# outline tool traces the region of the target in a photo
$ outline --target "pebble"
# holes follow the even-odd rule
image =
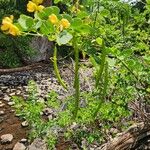
[[[38,138],[34,140],[28,148],[28,150],[48,150],[47,147],[47,146],[44,141]]]
[[[7,95],[4,96],[6,97],[2,98],[6,101],[10,101],[10,97]]]
[[[28,140],[24,138],[25,139],[21,139],[20,142],[22,143],[26,143]]]
[[[15,104],[15,102],[8,102],[8,105],[11,106]]]
[[[5,134],[1,136],[1,142],[4,143],[10,143],[13,139],[13,135],[11,134]]]
[[[43,112],[47,117],[48,115],[53,113],[53,110],[50,108],[45,108],[43,111]]]
[[[26,147],[23,143],[17,142],[14,147],[13,150],[25,150],[26,148]]]
[[[14,92],[12,93],[10,93],[9,96],[13,96],[17,94]]]
[[[21,123],[22,127],[27,127],[29,125],[27,121],[25,121]]]
[[[4,115],[5,114],[4,111],[0,111],[0,115]]]
[[[0,107],[2,107],[6,104],[2,103],[1,102]]]

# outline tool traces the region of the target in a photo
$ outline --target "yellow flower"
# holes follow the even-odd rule
[[[11,24],[10,22],[3,22],[2,26],[1,24],[1,29],[2,31],[6,31],[10,29],[9,28]]]
[[[12,35],[15,36],[20,35],[20,31],[18,27],[12,24],[11,24],[8,32]]]
[[[20,31],[18,27],[14,25],[13,24],[13,18],[15,18],[11,15],[10,17],[6,17],[2,20],[2,24],[1,29],[3,31],[6,33],[10,33],[12,35],[17,36],[15,35],[20,35]]]
[[[41,4],[43,1],[44,0],[33,0],[31,1],[37,5]]]
[[[37,11],[41,11],[45,8],[44,7],[43,5],[39,5],[38,7],[37,5]]]
[[[35,12],[37,9],[37,5],[31,1],[29,1],[27,5],[27,11],[30,12]]]
[[[12,16],[11,14],[10,17],[6,17],[2,20],[2,24],[6,23],[4,22],[8,22],[12,23],[14,18],[13,14]]]
[[[14,18],[12,14],[10,17],[5,17],[2,21],[1,29],[2,31],[6,31],[10,29],[9,28],[13,21],[13,17]]]
[[[69,28],[70,26],[70,22],[66,19],[61,19],[60,24],[61,28]]]
[[[50,22],[53,24],[54,24],[58,23],[58,19],[56,15],[55,14],[51,14],[49,17]]]

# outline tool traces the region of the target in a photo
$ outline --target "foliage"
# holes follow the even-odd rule
[[[32,37],[31,36],[23,37],[14,37],[3,34],[5,33],[0,32],[0,64],[1,66],[11,68],[20,66],[24,63],[24,59],[22,58],[29,57],[36,53],[34,51],[29,45],[30,42]],[[25,8],[27,1],[21,2],[17,0],[18,1],[6,0],[7,1],[1,0],[0,5],[0,22],[1,22],[3,17],[6,16],[13,14],[16,18],[17,17],[22,13],[26,13]],[[21,7],[25,9],[19,9],[17,8],[22,8]]]
[[[53,6],[40,9],[33,9],[31,5],[30,9],[34,13],[34,17],[21,14],[18,20],[13,25],[17,27],[22,35],[46,36],[51,41],[55,41],[55,47],[53,59],[55,73],[58,80],[63,87],[67,89],[68,87],[61,78],[57,65],[57,46],[66,45],[71,46],[74,51],[75,57],[75,68],[74,85],[75,93],[71,96],[67,98],[62,105],[58,100],[56,94],[52,92],[46,105],[47,105],[57,111],[56,119],[52,120],[45,126],[39,114],[41,108],[34,96],[37,93],[33,93],[29,98],[31,103],[24,103],[24,107],[27,104],[27,110],[30,110],[30,104],[37,109],[37,114],[33,116],[35,112],[29,111],[31,119],[27,117],[27,112],[24,113],[26,119],[36,126],[35,130],[38,134],[36,135],[46,134],[45,129],[50,128],[49,137],[54,136],[54,139],[48,141],[51,146],[56,142],[59,134],[53,132],[53,128],[63,129],[65,138],[72,138],[78,141],[76,137],[85,138],[90,142],[97,140],[102,141],[107,129],[111,128],[112,126],[119,127],[119,128],[126,125],[121,121],[126,119],[131,115],[131,111],[129,109],[129,103],[132,101],[136,101],[141,100],[141,95],[144,99],[143,103],[149,100],[149,88],[150,82],[149,73],[150,73],[149,64],[150,60],[149,55],[149,39],[150,25],[149,21],[150,15],[149,0],[146,1],[145,8],[142,12],[137,8],[124,2],[118,1],[103,0],[99,1],[95,0],[91,1],[83,1],[81,2],[77,0],[73,3],[68,0],[66,4],[68,7],[67,13],[60,13],[59,7]],[[80,92],[79,63],[79,51],[87,54],[94,68],[94,75],[95,87],[93,87],[92,91],[84,92]],[[101,133],[95,123],[102,124],[103,128]],[[55,3],[61,2],[62,3],[67,1],[57,0]],[[75,133],[75,128],[77,125],[79,130]],[[35,118],[33,123],[31,117]],[[91,131],[87,131],[89,127]],[[38,123],[35,125],[37,119]],[[84,127],[86,127],[84,132]]]

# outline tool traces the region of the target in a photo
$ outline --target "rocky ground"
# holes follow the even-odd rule
[[[74,73],[73,68],[73,62],[65,62],[60,65],[61,74],[63,79],[67,82],[69,91],[64,90],[62,86],[60,86],[54,74],[52,65],[48,64],[40,68],[32,70],[24,70],[24,71],[7,74],[0,74],[0,150],[48,150],[45,143],[40,139],[36,139],[30,144],[28,140],[28,135],[29,131],[27,122],[18,118],[13,108],[14,103],[12,100],[12,96],[17,95],[26,98],[28,97],[28,88],[27,83],[31,80],[37,81],[39,96],[41,100],[44,100],[48,93],[52,90],[56,91],[59,95],[59,99],[62,100],[66,97],[74,92],[73,85],[73,77]],[[91,68],[89,63],[85,62],[81,63],[80,72],[81,86],[81,90],[91,91],[93,86],[92,81],[91,75],[93,74],[93,69]],[[57,150],[67,150],[66,146],[73,144],[69,142],[61,143],[57,146]],[[90,150],[100,150],[103,149],[98,146],[100,145],[91,145]],[[144,150],[149,149],[149,145],[148,147],[144,145],[143,147],[139,146],[135,150]],[[72,145],[72,149],[78,150],[77,145]],[[149,137],[148,139],[146,135],[146,141],[149,141]],[[51,110],[47,108],[46,112]],[[88,70],[86,69],[88,65]],[[112,132],[117,132],[113,130]],[[84,145],[84,140],[83,143]]]
[[[29,145],[27,138],[28,130],[28,125],[17,117],[14,110],[13,109],[14,102],[12,101],[11,97],[15,95],[22,96],[25,98],[28,96],[28,89],[27,85],[30,80],[35,80],[38,86],[38,91],[41,99],[44,99],[49,91],[52,90],[56,91],[59,95],[59,98],[62,99],[68,95],[72,94],[73,92],[73,85],[72,87],[73,75],[74,73],[72,67],[73,69],[73,64],[70,63],[66,66],[62,65],[61,68],[61,73],[64,80],[68,82],[69,89],[68,91],[64,90],[63,87],[58,84],[57,80],[54,75],[52,66],[51,65],[47,65],[42,68],[28,71],[25,70],[21,72],[17,72],[9,74],[1,74],[0,77],[0,135],[1,141],[0,146],[0,150],[24,150],[28,147],[28,150],[46,150],[46,146],[44,145],[40,139],[36,139],[30,146],[27,145]],[[90,80],[87,80],[88,76],[91,76],[92,72],[91,68],[87,73],[84,68],[80,69],[82,81],[81,85],[82,89],[91,90],[91,86],[89,83]]]

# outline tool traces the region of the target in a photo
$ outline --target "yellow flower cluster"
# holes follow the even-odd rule
[[[51,23],[59,26],[61,31],[64,29],[66,29],[70,27],[70,22],[66,19],[64,19],[64,18],[59,21],[59,20],[55,14],[51,14],[49,17],[49,19]]]
[[[14,36],[20,35],[21,34],[19,28],[13,24],[13,19],[15,18],[11,15],[10,17],[5,17],[2,21],[1,30]]]
[[[29,1],[27,5],[27,11],[29,12],[33,12],[40,11],[44,9],[44,6],[42,5],[38,5],[40,4],[44,1],[42,0],[31,0],[33,1]]]

